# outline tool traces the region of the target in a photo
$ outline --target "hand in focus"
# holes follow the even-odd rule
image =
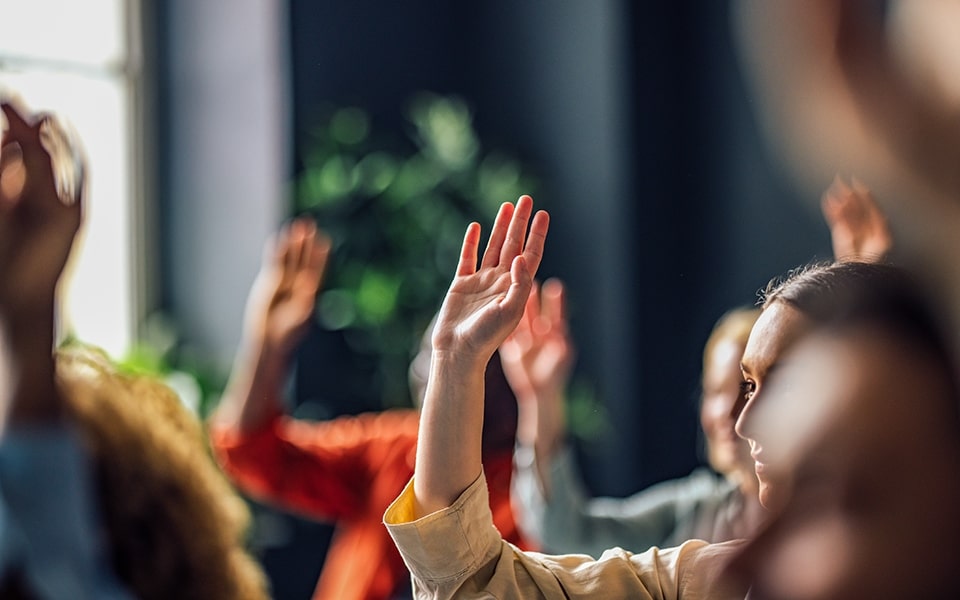
[[[433,334],[434,354],[473,364],[485,365],[496,349],[516,326],[522,315],[537,270],[541,261],[549,220],[547,213],[541,210],[533,217],[528,238],[527,226],[531,218],[533,202],[529,196],[522,196],[515,205],[508,203],[503,204],[495,220],[483,258],[477,268],[480,225],[473,222],[467,229],[456,274],[443,303]]]
[[[562,399],[575,358],[575,349],[569,334],[565,306],[566,302],[564,286],[558,279],[549,279],[539,287],[535,282],[528,297],[523,316],[516,328],[499,348],[504,372],[515,394],[522,401],[529,399]]]
[[[824,217],[830,229],[834,254],[837,260],[846,261],[877,262],[887,256],[892,247],[893,241],[886,218],[879,208],[870,191],[864,184],[855,178],[851,178],[851,184],[847,185],[838,175],[822,197],[821,206]]]
[[[314,311],[316,295],[319,290],[330,253],[331,242],[324,232],[320,231],[310,219],[298,218],[282,230],[265,246],[262,266],[251,290],[246,309],[247,335],[261,343],[278,356],[289,356],[306,333]]]
[[[58,193],[51,157],[41,140],[47,129],[56,127],[50,119],[22,113],[11,104],[3,103],[2,108],[9,125],[0,142],[0,312],[5,318],[31,320],[34,316],[52,319],[56,286],[64,268],[82,220],[83,200],[83,185],[81,181],[74,198],[61,198]]]

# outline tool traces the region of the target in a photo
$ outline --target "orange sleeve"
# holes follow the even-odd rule
[[[418,416],[414,410],[394,410],[385,412],[342,417],[322,422],[299,421],[279,414],[254,431],[242,433],[232,428],[212,426],[209,434],[214,453],[225,472],[243,492],[258,500],[320,520],[333,520],[349,518],[361,510],[371,485],[372,478],[388,452],[412,454],[416,443]]]

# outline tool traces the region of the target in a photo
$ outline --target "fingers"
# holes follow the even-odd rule
[[[542,310],[545,320],[554,331],[566,331],[566,302],[564,286],[560,280],[552,278],[546,281],[542,286],[541,291],[541,304]]]
[[[328,235],[323,231],[318,229],[314,237],[314,242],[309,254],[307,267],[311,273],[316,276],[317,288],[322,283],[328,262],[332,243]]]
[[[495,267],[499,265],[501,261],[501,254],[502,250],[509,226],[515,213],[515,207],[510,203],[504,203],[501,206],[495,219],[488,244],[484,252],[483,261],[480,268],[486,268]]]
[[[465,276],[470,275],[476,272],[477,266],[478,249],[480,236],[480,225],[474,221],[468,227],[465,234],[456,274],[458,276]],[[493,240],[493,236],[491,236],[491,241]],[[498,222],[500,217],[498,216]]]
[[[533,282],[523,256],[516,256],[512,261],[510,270],[511,278],[511,283],[501,304],[502,308],[511,312],[514,310],[522,311],[524,306],[530,295],[530,288]]]
[[[538,269],[542,259],[546,237],[549,226],[549,215],[544,211],[538,211],[533,220],[523,253],[525,264],[529,272],[530,278],[534,277]]]
[[[504,265],[509,264],[512,266],[513,258],[518,255],[523,251],[529,219],[532,212],[533,202],[531,196],[523,195],[518,200],[514,212],[507,231],[506,238],[501,249],[499,263]]]

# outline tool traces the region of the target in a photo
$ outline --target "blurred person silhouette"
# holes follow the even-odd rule
[[[557,280],[547,280],[541,289],[535,284],[518,327],[499,348],[504,370],[520,402],[516,470],[512,491],[520,528],[545,551],[562,553],[579,552],[597,556],[611,546],[641,549],[653,546],[673,546],[693,538],[716,543],[748,536],[765,518],[757,500],[757,481],[748,445],[733,429],[742,405],[740,359],[752,327],[760,311],[756,308],[735,308],[721,317],[704,345],[700,408],[700,417],[709,467],[699,467],[686,477],[662,482],[626,498],[589,498],[570,448],[565,445],[564,395],[575,354],[568,332],[563,285]],[[821,199],[822,214],[830,230],[834,256],[839,260],[873,262],[886,259],[892,250],[892,238],[885,218],[864,183],[853,177],[848,185],[838,174]]]
[[[525,533],[540,544],[544,551],[560,553],[578,552],[596,556],[613,546],[639,549],[676,545],[691,538],[719,542],[748,536],[764,517],[757,501],[756,480],[747,444],[733,431],[741,398],[740,356],[760,309],[736,308],[723,315],[710,334],[704,349],[700,419],[710,468],[700,467],[684,478],[662,482],[626,498],[590,498],[577,469],[572,450],[565,442],[564,393],[574,352],[567,330],[563,286],[558,280],[546,280],[540,290],[535,282],[522,318],[515,332],[503,342],[500,352],[504,370],[519,400],[518,442],[513,490],[518,522]]]
[[[949,0],[930,2],[843,0],[783,0],[776,2],[739,0],[733,19],[741,50],[741,58],[761,121],[774,144],[802,186],[814,186],[836,171],[856,173],[867,182],[887,217],[897,242],[898,260],[922,279],[941,312],[953,321],[952,332],[960,331],[960,279],[955,266],[960,254],[956,232],[960,219],[960,169],[960,133],[956,125],[960,104],[960,71],[957,66],[960,25],[960,2]],[[954,335],[952,342],[960,348],[960,336]]]
[[[479,431],[482,421],[481,382],[484,362],[521,321],[543,250],[549,222],[546,213],[533,214],[532,199],[524,195],[515,205],[506,203],[495,220],[485,252],[479,256],[480,226],[474,222],[467,229],[457,271],[443,304],[433,335],[434,360],[423,408],[416,474],[383,517],[412,574],[418,598],[477,598],[486,597],[575,598],[600,597],[667,598],[744,598],[750,581],[729,578],[724,569],[745,543],[744,539],[712,545],[696,539],[670,549],[652,548],[638,555],[615,547],[597,558],[576,554],[550,556],[522,551],[504,541],[490,525],[479,453]],[[851,290],[903,277],[903,272],[889,265],[854,262],[836,262],[799,269],[772,291],[749,337],[742,361],[745,391],[756,404],[769,376],[779,370],[784,353],[817,323],[831,317],[830,308]],[[775,498],[787,496],[797,486],[774,477],[759,459],[754,466],[760,487],[759,500],[767,507],[776,508]],[[750,438],[752,451],[757,451],[756,439]],[[815,478],[803,486],[817,485]]]
[[[242,545],[247,516],[244,503],[231,489],[209,455],[199,422],[187,412],[173,392],[156,380],[117,374],[105,356],[81,347],[54,350],[58,285],[82,220],[84,184],[82,163],[71,183],[58,178],[70,169],[58,161],[77,160],[51,117],[30,115],[5,102],[2,109],[7,121],[0,152],[0,322],[4,425],[0,454],[0,560],[3,598],[267,598],[264,576]]]
[[[960,531],[960,391],[944,325],[918,291],[919,287],[905,277],[863,281],[845,294],[816,299],[801,297],[819,293],[811,288],[797,287],[771,291],[767,302],[784,309],[799,301],[808,305],[824,302],[812,334],[807,334],[774,365],[764,366],[766,383],[750,380],[749,398],[738,423],[738,430],[750,440],[765,487],[772,520],[732,560],[728,572],[751,585],[750,600],[955,598],[960,587],[960,559],[954,550]],[[766,362],[757,354],[743,357],[747,374]]]
[[[393,409],[312,423],[286,415],[283,400],[284,380],[292,367],[295,350],[309,328],[330,250],[330,240],[310,219],[298,217],[265,246],[262,266],[250,293],[246,309],[243,337],[224,397],[209,424],[212,443],[223,468],[240,489],[257,500],[311,519],[335,523],[335,530],[313,597],[318,599],[377,600],[409,594],[410,576],[381,522],[385,508],[413,475],[419,418],[417,409]],[[517,404],[494,356],[485,372],[487,417],[483,432],[483,460],[489,480],[494,521],[504,537],[526,548],[514,522],[509,500]],[[422,346],[410,369],[411,391],[418,402],[430,365],[429,327]]]

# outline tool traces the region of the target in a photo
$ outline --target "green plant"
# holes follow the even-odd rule
[[[516,160],[500,152],[484,152],[474,128],[471,113],[462,99],[422,93],[413,98],[406,114],[410,126],[402,140],[380,134],[365,111],[357,107],[337,108],[314,131],[304,155],[304,169],[297,182],[296,211],[311,214],[334,241],[334,250],[324,289],[318,297],[317,316],[325,329],[342,331],[351,352],[375,359],[379,374],[370,391],[383,406],[410,405],[406,373],[411,355],[451,280],[466,225],[475,219],[487,227],[502,202],[515,200],[522,193],[535,193],[535,181]]]

